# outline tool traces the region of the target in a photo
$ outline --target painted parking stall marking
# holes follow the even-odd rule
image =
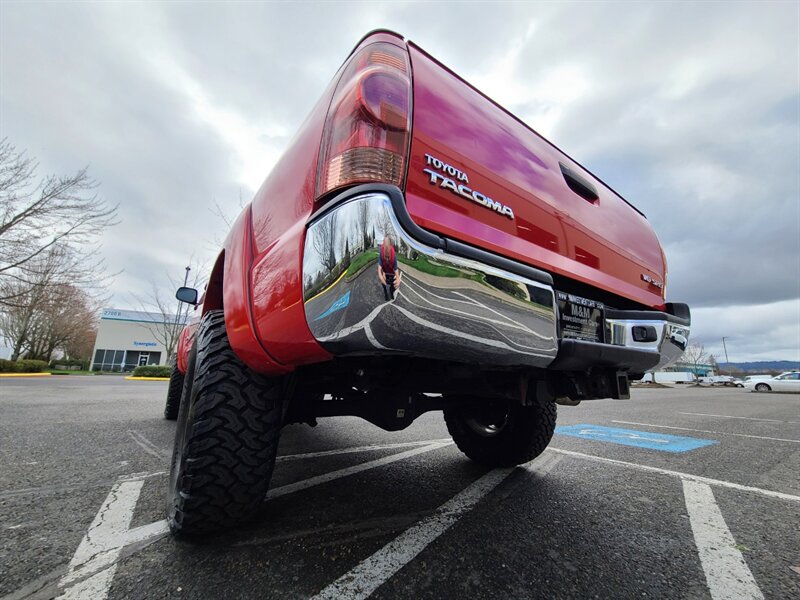
[[[726,435],[747,438],[783,442],[800,444],[800,440],[796,439],[779,438],[775,437],[746,434],[731,432],[726,432],[707,430],[665,425],[617,420],[612,420],[613,423],[638,426],[688,431],[700,433],[704,433],[716,435]]]
[[[58,587],[62,591],[57,600],[104,600],[108,595],[123,549],[133,544],[147,543],[169,534],[169,528],[165,519],[130,529],[135,507],[145,480],[154,475],[162,475],[166,472],[135,474],[119,479],[104,502],[70,562],[67,573],[59,580]],[[449,446],[452,440],[430,440],[403,444],[378,445],[341,449],[337,451],[305,454],[305,459],[323,455],[408,446],[419,446],[412,449],[271,489],[267,495],[266,500],[300,491],[341,478]],[[298,455],[292,455],[291,459],[299,459]]]
[[[333,302],[333,304],[325,311],[313,320],[319,320],[324,318],[336,312],[345,308],[349,305],[351,292],[347,291],[345,294]]]
[[[549,454],[523,465],[493,470],[488,472],[442,505],[429,517],[419,522],[410,528],[315,595],[312,600],[364,600],[422,552],[428,546],[443,534],[507,478],[516,469],[525,469],[543,478],[559,462],[559,458]]]
[[[608,427],[589,424],[577,424],[573,425],[556,427],[555,433],[577,438],[608,442],[629,446],[674,453],[685,452],[717,444],[716,440],[703,439],[650,432],[646,431]]]
[[[764,596],[756,582],[723,517],[715,500],[711,487],[705,483],[683,479],[684,496],[693,534],[712,600],[733,600],[738,599],[763,600]]]

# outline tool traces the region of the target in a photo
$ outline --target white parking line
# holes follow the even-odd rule
[[[363,463],[349,467],[341,469],[269,490],[266,499],[271,499],[318,485],[343,477],[381,466],[444,447],[453,443],[448,441],[443,443],[439,442]]]
[[[353,333],[360,331],[370,324],[377,316],[388,304],[382,304],[375,308],[365,317],[359,322],[326,336],[320,337],[318,341],[333,341],[344,338]]]
[[[71,560],[67,574],[59,581],[59,587],[64,591],[58,600],[102,600],[106,598],[116,570],[118,560],[124,547],[134,543],[145,542],[167,535],[169,530],[165,519],[129,530],[134,509],[146,477],[153,475],[144,472],[139,480],[118,482],[113,487]],[[267,500],[302,490],[340,478],[438,449],[453,444],[451,440],[423,442],[423,446],[403,452],[275,488],[268,492]],[[414,442],[403,446],[419,444]]]
[[[413,446],[422,446],[434,444],[448,444],[453,441],[449,438],[440,438],[440,439],[404,442],[351,447],[324,451],[278,456],[275,462],[280,462],[336,455],[350,453],[356,453],[388,449],[392,449]]]
[[[144,482],[144,480],[123,482],[115,484],[97,514],[69,564],[68,571],[59,582],[59,587],[65,591],[58,599],[73,600],[83,599],[100,600],[105,599],[116,569],[116,563],[123,546],[123,539],[133,517],[133,512]]]
[[[593,455],[551,447],[545,452],[552,452],[586,460],[606,463],[677,477],[684,479],[736,490],[755,493],[768,497],[795,502],[800,502],[800,496],[735,483],[671,470]]]
[[[765,440],[786,442],[793,443],[800,443],[800,440],[780,438],[728,432],[723,432],[697,429],[673,426],[660,425],[644,423],[623,421],[619,420],[612,420],[613,423],[647,427],[661,428],[668,429],[688,431],[719,435],[728,435],[740,437],[760,439]]]
[[[515,469],[506,468],[491,471],[481,477],[437,509],[435,513],[410,528],[315,595],[313,599],[350,600],[366,598],[446,531],[466,513],[474,508],[476,504],[496,487]],[[529,467],[533,471],[541,470],[544,474],[558,460],[551,456],[545,456],[538,460],[539,468]]]
[[[366,598],[404,566],[418,555],[426,547],[454,524],[462,515],[470,510],[487,494],[503,481],[511,473],[512,467],[489,472],[437,509],[435,513],[409,529],[318,593],[313,599],[350,600]]]
[[[679,412],[678,414],[686,415],[701,416],[722,418],[746,420],[768,422],[791,424],[800,424],[800,422],[796,421],[786,421],[774,419],[758,418],[725,415],[713,414],[700,413],[684,412]]]
[[[128,433],[134,441],[138,445],[147,453],[159,459],[168,458],[167,453],[153,443],[140,432],[135,430],[128,430]]]
[[[125,533],[122,543],[125,546],[141,542],[151,541],[159,537],[166,536],[169,532],[169,527],[166,519],[130,529]]]
[[[155,472],[140,472],[131,474],[124,476],[118,477],[118,482],[131,481],[137,481],[160,476],[166,474],[168,471],[157,471]]]
[[[364,332],[368,340],[372,345],[374,347],[378,349],[390,349],[384,346],[376,339],[369,323],[364,325]]]
[[[763,595],[741,553],[736,547],[736,543],[715,501],[711,488],[708,484],[683,479],[683,488],[688,515],[709,591],[713,600],[763,599]]]

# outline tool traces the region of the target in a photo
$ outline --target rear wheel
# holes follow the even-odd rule
[[[771,387],[767,384],[763,383],[760,383],[755,386],[755,390],[760,392],[764,392],[771,391]]]
[[[209,311],[203,318],[197,331],[196,350],[190,360],[191,380],[186,382],[186,393],[180,407],[167,499],[167,519],[173,534],[190,535],[222,530],[248,518],[254,514],[265,497],[273,469],[281,425],[284,394],[283,378],[269,378],[253,372],[238,359],[229,345],[222,311]]]
[[[184,384],[184,376],[179,370],[176,364],[174,365],[171,372],[168,389],[164,415],[165,419],[172,420],[177,420]]]
[[[552,438],[555,427],[557,412],[555,403],[534,401],[533,405],[525,406],[511,400],[488,400],[471,397],[448,398],[455,403],[443,412],[448,430],[459,449],[472,460],[493,467],[510,466],[530,461],[544,451]]]

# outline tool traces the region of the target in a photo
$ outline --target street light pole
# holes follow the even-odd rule
[[[178,305],[176,316],[176,329],[179,324],[181,309],[183,302],[179,300]],[[185,275],[183,287],[187,287],[189,273],[191,269],[190,266],[185,266]]]
[[[729,339],[723,335],[722,339],[726,360],[726,364],[728,365],[729,375],[731,374],[730,362],[729,362],[727,350],[725,342],[726,339]]]
[[[181,310],[183,302],[179,299],[178,305],[173,333],[173,339],[176,340],[180,332],[181,323],[180,320]],[[187,286],[189,273],[192,267],[189,266],[185,266],[185,275],[183,288]],[[174,348],[173,351],[174,354]]]

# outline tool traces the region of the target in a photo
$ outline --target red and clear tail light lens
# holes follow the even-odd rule
[[[337,189],[354,184],[372,182],[388,183],[401,186],[404,178],[410,127],[411,84],[407,50],[389,43],[377,42],[363,48],[350,60],[337,85],[328,113],[323,134],[319,160],[316,193],[317,198]]]

